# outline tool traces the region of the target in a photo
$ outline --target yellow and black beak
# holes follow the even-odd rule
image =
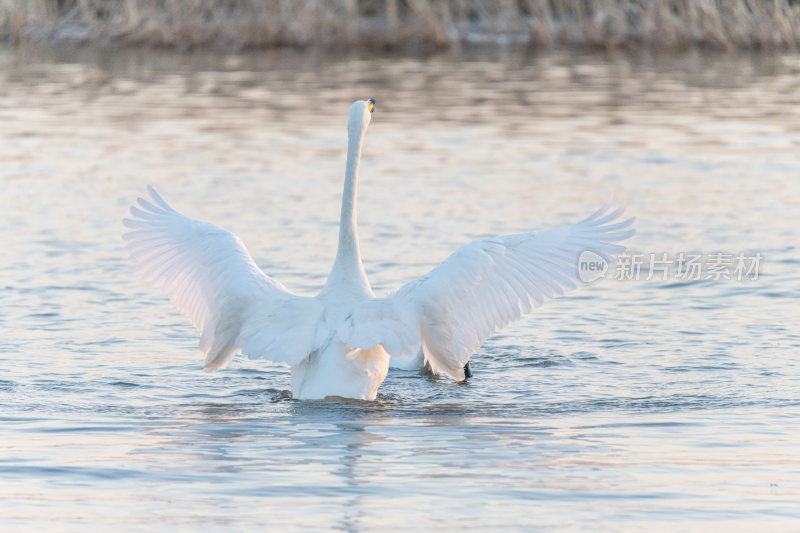
[[[370,112],[373,112],[375,107],[375,104],[376,102],[374,98],[371,98],[366,101],[367,102],[367,106]]]

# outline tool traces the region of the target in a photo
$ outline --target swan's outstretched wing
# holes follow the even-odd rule
[[[352,340],[360,345],[380,341],[392,356],[409,357],[414,355],[421,344],[425,358],[434,371],[444,373],[458,380],[464,379],[464,365],[485,340],[497,330],[550,299],[560,296],[578,284],[578,257],[584,250],[592,250],[611,264],[612,255],[624,251],[625,247],[614,243],[621,241],[633,235],[633,218],[620,221],[624,206],[613,210],[610,202],[593,215],[573,225],[515,235],[476,240],[462,247],[427,274],[407,284],[387,298],[371,304],[357,318]]]
[[[148,185],[151,201],[138,198],[139,207],[131,206],[132,218],[122,221],[132,230],[124,235],[131,258],[140,274],[149,282],[162,289],[181,312],[188,316],[201,334],[200,346],[205,355],[205,368],[210,371],[227,366],[239,349],[251,357],[296,364],[309,355],[322,305],[315,299],[300,297],[288,291],[282,284],[266,275],[259,269],[237,236],[212,224],[190,219],[172,208]]]

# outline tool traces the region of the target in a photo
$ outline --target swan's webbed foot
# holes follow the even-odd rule
[[[422,368],[420,370],[420,374],[424,376],[433,377],[437,376],[438,374],[434,372],[429,362],[426,360],[423,364]]]
[[[468,362],[464,365],[464,371],[465,379],[473,377],[473,374],[470,367],[470,361],[466,361]]]

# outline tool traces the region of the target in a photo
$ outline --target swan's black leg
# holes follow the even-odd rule
[[[470,363],[469,361],[464,365],[464,369],[465,379],[473,377],[473,374],[470,367]]]

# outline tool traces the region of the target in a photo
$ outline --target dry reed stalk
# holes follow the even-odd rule
[[[642,46],[667,49],[696,46],[726,49],[796,47],[800,42],[800,0],[116,0],[0,0],[0,38],[13,43],[26,41],[130,44],[180,48],[211,47],[237,49],[246,47],[307,46],[387,48],[440,48],[475,42],[520,43],[535,47],[572,46],[612,48]]]

